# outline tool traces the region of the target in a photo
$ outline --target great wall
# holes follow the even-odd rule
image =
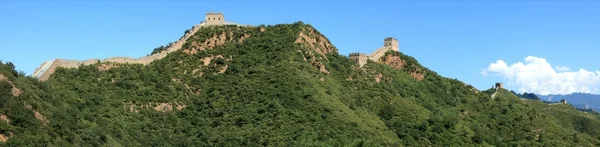
[[[41,81],[45,81],[55,72],[56,68],[60,67],[65,68],[78,68],[83,65],[89,65],[101,62],[122,63],[137,64],[141,64],[146,65],[156,60],[161,59],[165,57],[170,53],[176,51],[180,49],[189,37],[190,37],[203,27],[209,26],[220,25],[230,25],[247,26],[251,25],[241,25],[236,23],[230,22],[225,21],[223,13],[206,13],[205,20],[198,24],[193,26],[190,31],[186,31],[186,33],[178,40],[169,46],[164,50],[158,53],[142,57],[136,59],[128,57],[113,57],[107,58],[103,60],[95,59],[90,59],[82,61],[61,59],[56,59],[44,62],[35,70],[31,76],[37,78]]]
[[[350,53],[349,58],[356,63],[361,67],[367,63],[367,60],[370,60],[378,62],[382,56],[384,56],[386,52],[391,50],[394,51],[399,51],[399,44],[397,39],[392,37],[389,37],[384,39],[384,45],[373,52],[369,55],[361,53]]]
[[[138,58],[137,59],[128,57],[112,57],[101,60],[97,59],[90,59],[82,61],[61,59],[56,59],[44,62],[35,70],[31,76],[37,78],[41,81],[45,81],[54,73],[57,68],[78,68],[81,66],[90,65],[98,63],[105,63],[138,64],[146,65],[156,60],[162,59],[172,52],[179,50],[190,37],[202,28],[208,26],[229,25],[233,25],[251,27],[250,25],[242,25],[235,23],[225,21],[223,13],[218,13],[210,12],[205,14],[205,20],[191,28],[191,30],[186,32],[181,38],[158,53]],[[369,55],[361,53],[352,53],[349,55],[350,59],[356,63],[361,67],[368,62],[367,60],[379,61],[382,56],[384,56],[387,51],[398,51],[398,40],[392,37],[384,38],[384,45],[373,52]]]

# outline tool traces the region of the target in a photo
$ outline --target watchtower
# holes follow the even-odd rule
[[[399,44],[397,39],[392,37],[388,37],[384,39],[384,46],[380,47],[370,54],[354,53],[350,53],[349,57],[350,57],[351,60],[360,65],[360,67],[367,63],[367,60],[372,60],[376,62],[380,62],[381,58],[385,55],[385,53],[391,50],[395,51],[399,51]]]
[[[389,47],[394,51],[399,51],[399,44],[397,39],[392,37],[388,37],[384,39],[384,47]]]
[[[497,82],[495,85],[496,88],[499,89],[503,88],[503,83],[501,82]]]
[[[567,104],[567,100],[566,99],[562,99],[561,98],[560,103],[565,104]]]
[[[223,25],[225,21],[224,22],[224,17],[223,13],[215,12],[208,12],[210,13],[206,13],[205,17],[205,21],[207,25]]]
[[[350,53],[349,58],[356,63],[361,67],[365,64],[366,64],[368,59],[369,59],[369,55],[364,54],[360,53]]]

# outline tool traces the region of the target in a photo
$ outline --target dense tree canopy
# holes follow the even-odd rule
[[[398,52],[388,52],[386,56],[401,58],[404,64],[402,68],[395,68],[385,64],[369,61],[363,68],[359,68],[346,57],[334,52],[320,54],[317,47],[296,42],[300,33],[313,29],[309,24],[298,23],[251,27],[224,26],[204,28],[189,38],[182,49],[148,65],[99,63],[74,69],[59,68],[45,83],[16,72],[10,63],[0,63],[0,73],[5,78],[0,81],[0,113],[11,121],[0,121],[0,132],[7,140],[3,144],[11,146],[237,146],[329,146],[340,145],[373,146],[475,146],[483,145],[506,146],[598,146],[600,137],[599,115],[578,111],[570,105],[549,105],[539,101],[520,99],[513,93],[500,88],[494,98],[490,98],[495,89],[480,91],[460,81],[443,77],[421,65],[413,58]],[[416,71],[424,75],[423,79],[414,78]],[[328,72],[321,71],[317,63],[321,63]],[[111,66],[109,70],[99,70],[99,66]],[[21,91],[21,95],[15,96],[13,87]],[[219,43],[207,48],[199,45]],[[223,39],[210,40],[220,36],[228,37]],[[187,52],[197,48],[197,52]]]

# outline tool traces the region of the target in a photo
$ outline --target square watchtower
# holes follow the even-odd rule
[[[397,39],[392,37],[388,37],[384,39],[384,47],[389,47],[394,51],[399,51],[399,44]]]
[[[361,67],[365,64],[366,64],[368,59],[369,59],[369,55],[364,54],[360,53],[350,53],[349,57],[350,59]]]
[[[213,12],[208,12],[210,13],[206,13],[205,17],[205,21],[207,25],[223,25],[225,21],[224,22],[224,17],[223,13]]]

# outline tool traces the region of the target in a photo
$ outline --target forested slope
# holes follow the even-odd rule
[[[250,27],[223,26],[203,28],[187,40],[182,49],[148,65],[130,64],[99,63],[74,69],[59,68],[46,82],[40,82],[15,71],[12,65],[7,63],[0,64],[0,111],[1,117],[0,130],[5,145],[24,146],[257,146],[321,146],[344,145],[369,146],[474,146],[484,145],[505,146],[510,145],[599,146],[600,124],[597,115],[581,112],[568,105],[550,105],[537,101],[523,100],[501,88],[495,98],[489,98],[494,89],[480,91],[458,80],[446,78],[420,65],[416,59],[398,52],[388,52],[380,62],[369,61],[363,68],[359,68],[346,57],[338,54],[336,49],[327,38],[310,25],[297,22],[292,24]]]

